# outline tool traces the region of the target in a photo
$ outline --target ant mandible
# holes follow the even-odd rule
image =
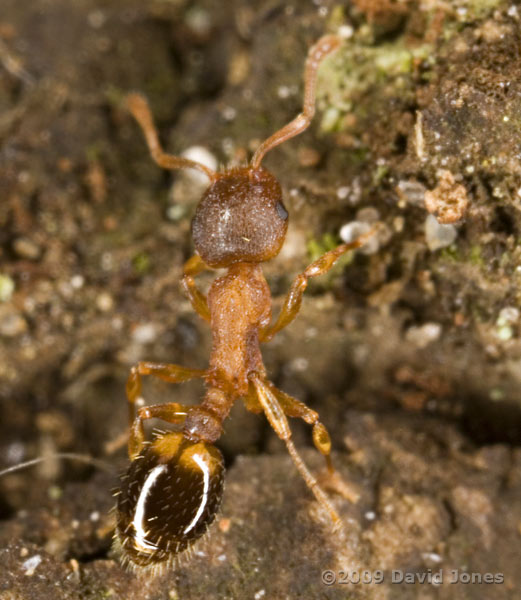
[[[271,324],[271,295],[260,264],[276,256],[283,245],[288,225],[288,214],[283,204],[280,184],[260,163],[269,150],[304,131],[309,125],[315,111],[317,71],[323,59],[338,48],[341,42],[339,37],[327,34],[309,50],[305,68],[305,87],[302,113],[259,146],[248,166],[216,172],[197,162],[163,153],[148,104],[140,94],[129,94],[126,105],[143,130],[151,154],[156,163],[166,169],[193,168],[202,171],[211,182],[198,205],[192,223],[192,232],[196,254],[185,263],[182,284],[195,311],[211,325],[212,347],[208,369],[202,370],[164,363],[140,362],[132,368],[126,387],[130,421],[128,449],[131,462],[118,494],[116,537],[124,558],[130,565],[155,569],[173,564],[178,554],[189,547],[204,534],[218,511],[223,491],[224,469],[222,455],[214,445],[222,433],[222,424],[236,399],[242,398],[248,410],[264,414],[279,438],[283,440],[296,467],[319,502],[337,525],[340,519],[328,498],[304,463],[293,444],[287,417],[299,417],[311,426],[314,445],[325,458],[331,473],[330,437],[317,412],[277,388],[268,380],[260,351],[260,343],[269,341],[296,317],[309,279],[326,273],[340,256],[364,243],[368,234],[351,243],[343,244],[319,258],[294,280],[277,319]],[[171,383],[178,383],[201,377],[206,383],[207,391],[200,405],[189,407],[173,402],[136,408],[141,401],[141,377],[151,375]],[[143,422],[152,418],[183,425],[182,431],[165,433],[145,442]],[[226,268],[227,272],[213,282],[206,298],[196,287],[194,277],[204,270]]]

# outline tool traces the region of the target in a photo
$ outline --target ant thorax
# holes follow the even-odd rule
[[[288,214],[282,202],[282,194],[280,186],[275,177],[262,167],[255,169],[247,167],[229,170],[218,174],[215,181],[209,186],[197,207],[192,223],[192,232],[195,248],[205,263],[212,268],[226,267],[239,262],[263,262],[277,255],[284,241],[287,229]]]
[[[260,265],[242,262],[230,266],[227,273],[213,282],[208,293],[208,302],[212,326],[212,348],[206,382],[212,386],[225,388],[232,397],[244,396],[248,393],[249,383],[248,375],[252,372],[265,373],[259,342],[259,331],[269,323],[271,316],[271,294]]]

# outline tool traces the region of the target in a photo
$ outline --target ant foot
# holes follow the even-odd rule
[[[328,492],[337,494],[353,504],[356,504],[359,500],[361,495],[358,486],[351,482],[347,481],[335,470],[331,471],[329,469],[325,469],[319,473],[318,478],[319,484]]]

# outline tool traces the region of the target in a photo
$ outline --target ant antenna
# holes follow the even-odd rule
[[[113,469],[104,461],[94,458],[88,455],[84,455],[75,453],[57,453],[49,456],[32,459],[4,469],[0,471],[0,477],[10,473],[25,469],[48,460],[57,458],[62,459],[74,460],[92,465],[106,472],[113,473]]]
[[[304,131],[309,125],[315,113],[315,106],[317,75],[318,69],[323,59],[337,49],[341,45],[342,39],[335,35],[326,35],[319,39],[317,43],[309,50],[304,73],[304,99],[302,112],[293,120],[271,136],[260,145],[254,154],[250,164],[251,168],[255,170],[259,168],[263,158],[268,151],[280,144]]]
[[[150,152],[155,162],[164,169],[172,169],[191,168],[196,169],[202,172],[213,182],[218,178],[216,172],[201,163],[189,159],[168,154],[163,151],[161,147],[150,109],[146,100],[143,96],[137,93],[131,93],[126,98],[126,104],[128,109],[140,125],[145,137]]]

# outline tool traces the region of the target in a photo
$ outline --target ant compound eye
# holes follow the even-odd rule
[[[276,210],[279,217],[284,221],[288,219],[288,213],[284,205],[281,201],[278,201],[276,205]]]
[[[133,567],[160,567],[168,564],[203,535],[215,517],[221,502],[224,480],[224,467],[222,455],[218,449],[202,442],[191,443],[185,439],[181,433],[170,433],[157,438],[151,443],[133,460],[127,472],[122,478],[117,504],[117,523],[116,534],[124,557]]]

